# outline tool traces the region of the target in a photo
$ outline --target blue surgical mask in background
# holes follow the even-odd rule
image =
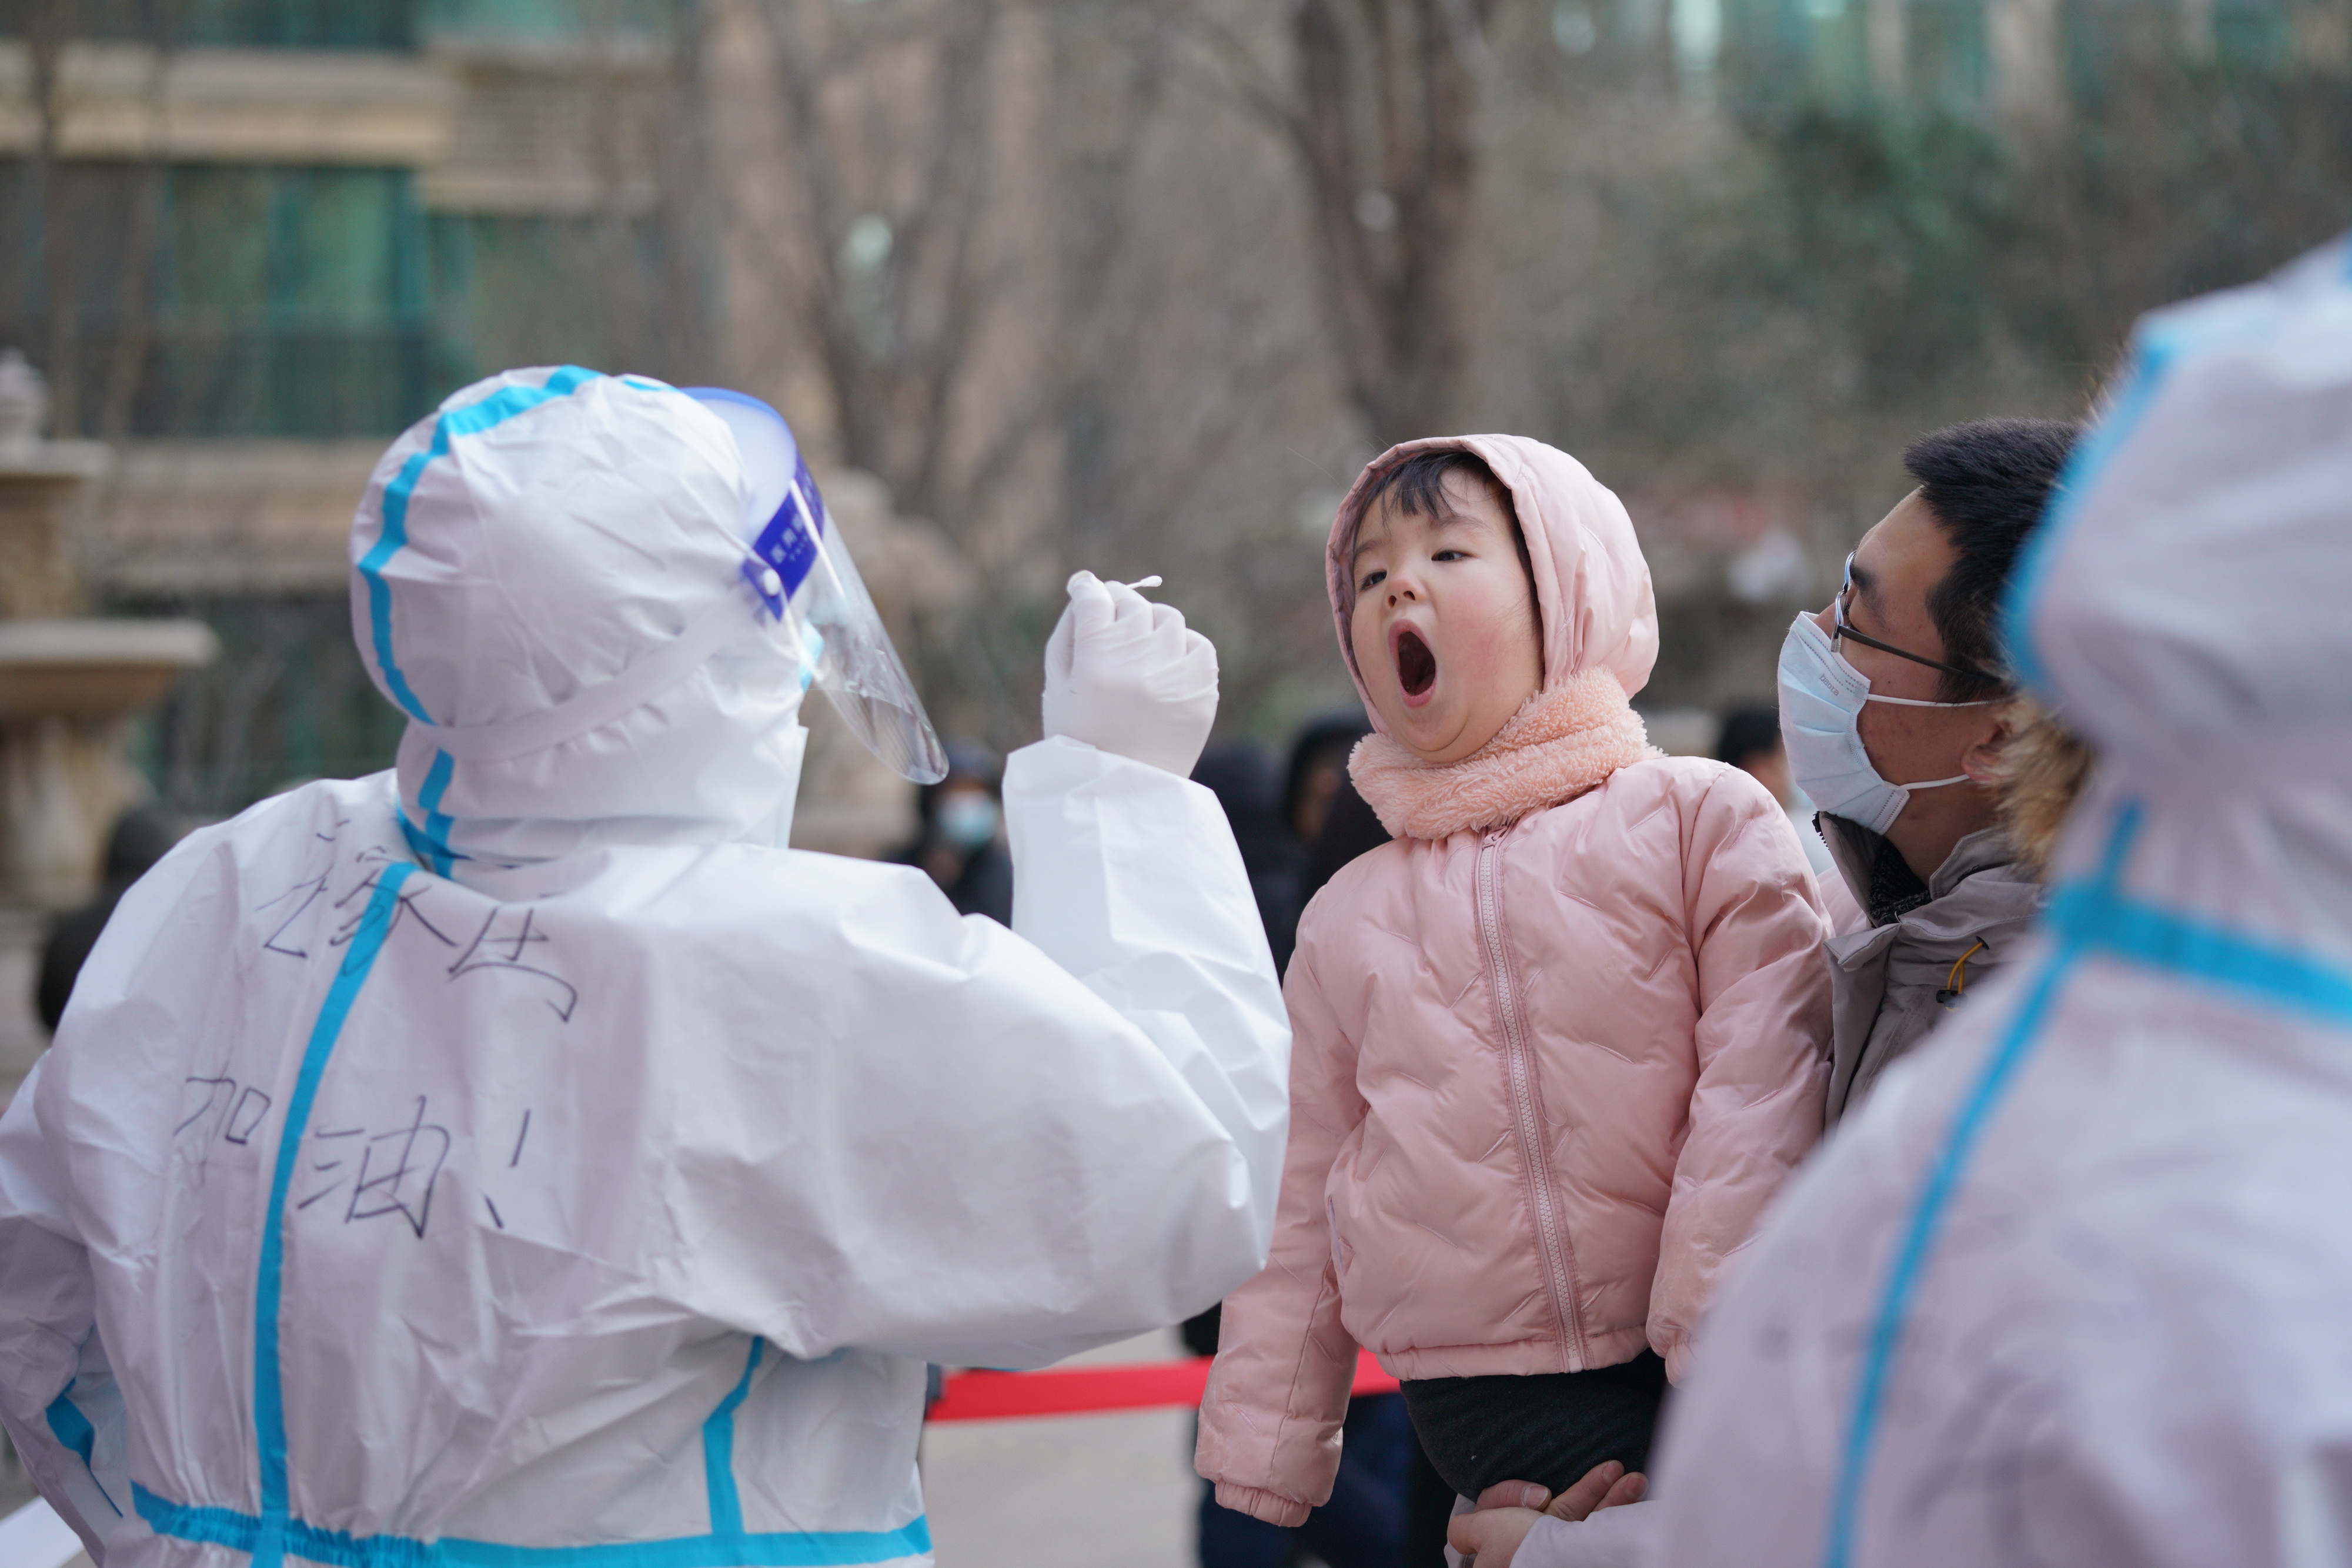
[[[933,826],[942,841],[969,852],[993,841],[1001,821],[1001,810],[995,800],[982,790],[970,789],[960,789],[945,793],[938,804]]]

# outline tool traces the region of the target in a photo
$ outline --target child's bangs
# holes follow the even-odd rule
[[[1365,512],[1385,499],[1391,499],[1399,510],[1409,515],[1436,517],[1444,507],[1443,481],[1448,473],[1462,472],[1485,484],[1517,524],[1511,495],[1483,458],[1465,448],[1451,448],[1418,452],[1387,471],[1365,499]]]
[[[1533,584],[1532,563],[1512,492],[1480,455],[1467,448],[1454,447],[1418,451],[1381,474],[1362,496],[1341,542],[1343,557],[1353,555],[1363,519],[1386,500],[1405,515],[1435,517],[1445,508],[1444,481],[1447,474],[1460,472],[1486,486],[1509,519],[1520,563]],[[1353,575],[1346,573],[1347,610],[1352,614],[1354,598]]]

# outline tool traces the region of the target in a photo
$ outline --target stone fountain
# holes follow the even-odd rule
[[[163,698],[184,672],[215,657],[218,643],[201,622],[89,618],[73,548],[73,527],[112,464],[112,451],[102,443],[44,440],[47,398],[41,376],[13,349],[0,354],[0,1103],[11,1092],[47,1041],[32,1010],[33,977],[50,914],[86,901],[97,891],[106,840],[116,817],[149,792],[126,754],[132,724]]]

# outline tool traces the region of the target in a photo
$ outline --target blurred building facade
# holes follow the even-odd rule
[[[182,693],[153,730],[145,764],[170,805],[197,816],[231,811],[288,779],[382,767],[400,726],[372,692],[348,639],[343,544],[351,509],[386,437],[496,362],[503,342],[531,341],[541,360],[602,361],[616,301],[573,257],[642,243],[653,187],[641,131],[664,68],[662,16],[513,0],[35,0],[10,9],[16,35],[0,42],[0,339],[24,349],[48,376],[57,433],[111,439],[124,455],[76,540],[85,581],[111,609],[200,614],[223,635],[228,658]]]
[[[1578,90],[1644,77],[1675,110],[1622,110],[1624,131],[1597,115],[1591,160],[1551,156],[1549,178],[1595,191],[1581,227],[1549,230],[1564,272],[1625,267],[1617,320],[1567,296],[1555,346],[1555,428],[1626,496],[1658,584],[1664,642],[1650,698],[1698,710],[1769,695],[1773,656],[1792,611],[1825,599],[1839,557],[1908,485],[1894,460],[1911,435],[1947,421],[2004,413],[2081,416],[2095,397],[2134,310],[2253,275],[2340,228],[2352,115],[2352,0],[1553,0],[1548,32]],[[1602,444],[1572,433],[1639,424],[1638,438]]]
[[[0,11],[0,333],[48,375],[58,435],[106,439],[121,454],[78,539],[99,609],[202,617],[226,648],[150,728],[142,762],[170,808],[217,816],[291,779],[383,767],[401,725],[370,688],[348,638],[343,540],[351,508],[384,440],[465,381],[505,365],[564,361],[745,385],[783,405],[816,450],[886,479],[826,478],[890,613],[919,675],[1000,748],[1034,726],[1036,655],[1070,565],[1156,571],[1224,652],[1228,724],[1265,733],[1347,697],[1320,600],[1319,545],[1332,503],[1372,444],[1334,361],[1298,162],[1268,121],[1300,119],[1289,16],[1335,9],[1217,0],[22,0]],[[2343,145],[2352,0],[1431,0],[1421,10],[1478,21],[1491,47],[1471,48],[1477,201],[1429,220],[1406,190],[1343,189],[1337,223],[1375,262],[1435,222],[1470,258],[1455,292],[1470,319],[1443,418],[1556,440],[1627,496],[1652,556],[1669,632],[1656,700],[1700,706],[1762,694],[1781,629],[1902,485],[1893,460],[1906,434],[1955,416],[2076,412],[2133,311],[2291,255],[2352,181],[2308,152]],[[808,841],[874,849],[903,835],[905,798],[822,735],[812,757]],[[2020,154],[2074,127],[2048,178]],[[2250,127],[2224,163],[2206,126]]]
[[[0,341],[24,348],[47,375],[57,433],[111,440],[121,456],[73,541],[84,582],[107,609],[201,616],[222,636],[226,657],[184,687],[147,735],[142,761],[167,806],[189,817],[222,816],[292,780],[384,767],[402,721],[371,689],[349,637],[344,542],[352,509],[386,439],[464,382],[509,364],[571,362],[704,380],[722,291],[710,286],[717,245],[692,242],[704,186],[665,167],[692,147],[677,124],[705,113],[700,5],[669,0],[26,0],[0,20]],[[904,835],[908,807],[826,735],[813,750],[810,838],[870,851]],[[954,592],[954,573],[926,530],[894,519],[887,494],[855,475],[828,488],[854,537],[870,542],[885,601]]]
[[[1682,75],[1704,79],[1735,101],[1808,99],[1851,102],[1875,97],[2032,119],[2106,92],[2117,65],[2159,56],[2181,57],[2222,69],[2282,70],[2300,63],[2340,68],[2352,64],[2352,9],[2338,0],[1562,0],[1555,8],[1556,32],[1586,49],[1613,39],[1638,48],[1653,38],[1672,53]]]

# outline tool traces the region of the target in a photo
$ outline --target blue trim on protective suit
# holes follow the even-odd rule
[[[447,868],[457,859],[471,859],[457,854],[446,844],[431,839],[407,821],[404,813],[395,813],[395,820],[412,854],[440,875],[446,877],[451,873]]]
[[[260,1512],[251,1550],[257,1568],[278,1568],[296,1526],[290,1519],[279,1336],[283,1276],[285,1210],[301,1143],[323,1071],[347,1017],[383,946],[397,912],[399,889],[415,869],[405,863],[383,866],[357,930],[322,1003],[304,1054],[280,1134],[260,1251],[256,1291],[254,1416],[259,1458]]]
[[[2049,919],[2061,935],[2079,928],[2081,947],[2224,988],[2244,992],[2252,999],[2316,1017],[2322,1022],[2352,1029],[2352,977],[2317,960],[2263,944],[2221,927],[2206,925],[2137,899],[2101,894],[2100,889],[2077,886],[2062,889],[2053,899]]]
[[[764,1338],[755,1336],[751,1341],[742,1375],[704,1424],[703,1437],[708,1502],[712,1534],[721,1536],[741,1536],[745,1531],[740,1497],[732,1469],[735,1413],[747,1396],[764,1349]]]
[[[426,813],[425,824],[420,831],[408,821],[404,811],[399,814],[400,826],[412,852],[425,859],[434,873],[446,878],[450,875],[454,860],[467,857],[458,855],[446,844],[454,819],[440,808],[454,773],[454,759],[445,751],[437,751],[419,792],[419,805]]]
[[[879,1563],[926,1554],[933,1547],[924,1517],[887,1531],[796,1532],[673,1538],[635,1542],[555,1547],[524,1547],[453,1538],[432,1541],[389,1535],[355,1536],[293,1521],[287,1527],[285,1552],[298,1558],[339,1568],[824,1568]],[[218,1545],[258,1556],[261,1521],[230,1510],[177,1504],[134,1485],[134,1504],[154,1533],[185,1541]]]
[[[2096,876],[2062,888],[2053,897],[2046,920],[2053,947],[1964,1104],[1929,1174],[1894,1259],[1867,1342],[1835,1489],[1824,1558],[1826,1568],[1851,1568],[1863,1492],[1891,1373],[1905,1323],[1938,1226],[1988,1121],[2032,1046],[2066,973],[2085,956],[2109,956],[2231,991],[2340,1028],[2352,1029],[2352,976],[2328,965],[2125,895],[2119,890],[2123,863],[2141,822],[2139,803],[2127,801],[2119,811]]]
[[[433,459],[447,455],[454,436],[479,434],[512,417],[601,378],[602,373],[568,365],[555,371],[541,387],[508,387],[438,418],[428,449],[411,455],[384,490],[381,509],[379,538],[357,567],[368,589],[373,643],[379,668],[394,698],[415,720],[433,723],[397,664],[393,645],[390,591],[381,570],[406,543],[406,512],[414,489]]]
[[[93,1486],[119,1517],[122,1511],[97,1479],[95,1467],[96,1429],[84,1413],[70,1400],[69,1391],[62,1393],[45,1409],[44,1416],[52,1434],[62,1446],[79,1457],[90,1473]]]
[[[79,1456],[87,1466],[93,1461],[96,1432],[93,1426],[65,1393],[61,1394],[44,1410],[45,1419],[52,1434],[62,1447]]]

